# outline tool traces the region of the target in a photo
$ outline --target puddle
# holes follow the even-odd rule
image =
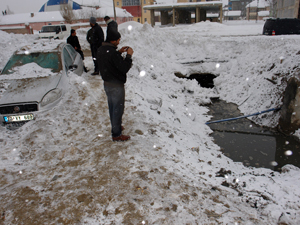
[[[223,153],[234,161],[237,162],[242,162],[245,166],[269,168],[276,171],[280,171],[283,166],[287,164],[291,164],[300,167],[300,142],[294,137],[290,136],[286,136],[271,129],[258,126],[247,118],[225,122],[209,124],[210,128],[215,131],[210,135],[215,139],[215,143],[219,145]],[[212,121],[242,116],[235,104],[226,102],[221,100],[213,100],[213,104],[209,106],[210,111],[208,114],[214,116],[210,119]]]

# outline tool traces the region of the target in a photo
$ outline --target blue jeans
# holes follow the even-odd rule
[[[117,137],[121,135],[122,133],[121,127],[122,123],[122,116],[124,112],[125,102],[125,91],[124,84],[116,84],[114,83],[104,82],[104,89],[106,93],[108,102],[109,113],[110,117],[111,125],[111,131],[112,137]]]

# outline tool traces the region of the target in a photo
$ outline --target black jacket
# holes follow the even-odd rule
[[[117,22],[113,21],[115,20],[110,20],[107,25],[107,35],[109,31],[112,30],[118,31],[118,26]]]
[[[122,84],[126,83],[127,77],[126,73],[130,70],[132,64],[132,60],[130,55],[126,55],[125,59],[123,58],[121,54],[113,44],[106,42],[104,42],[102,46],[98,49],[97,56],[97,58],[99,58],[102,60],[98,60],[98,63],[101,75],[103,80],[107,82],[114,83]]]
[[[88,30],[87,34],[86,39],[89,43],[91,46],[92,42],[92,38],[93,32],[92,28]]]
[[[104,34],[102,29],[98,24],[97,22],[93,28],[92,26],[92,34],[91,45],[96,46],[98,49],[102,44],[102,43],[104,40]]]
[[[74,50],[75,48],[76,46],[78,50],[81,50],[81,47],[77,36],[74,36],[70,35],[67,39],[67,43],[73,46]]]

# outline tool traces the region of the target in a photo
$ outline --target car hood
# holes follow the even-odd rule
[[[26,102],[40,102],[46,93],[47,93],[51,90],[56,88],[61,78],[61,74],[50,75],[52,76],[43,77],[39,77],[29,78],[14,80],[0,80],[0,104],[6,104]]]

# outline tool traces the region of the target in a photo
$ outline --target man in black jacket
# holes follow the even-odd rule
[[[116,22],[109,17],[110,16],[105,16],[104,19],[107,25],[107,29],[106,33],[108,34],[109,31],[112,30],[118,31],[118,26],[117,22]]]
[[[91,17],[90,20],[90,25],[92,28],[91,48],[91,49],[94,65],[94,72],[90,75],[99,75],[99,70],[97,60],[97,52],[98,48],[102,45],[102,43],[104,40],[104,34],[102,29],[98,24],[95,17]],[[100,60],[99,58],[98,60]]]
[[[81,47],[77,36],[76,35],[76,31],[73,29],[71,29],[71,33],[69,37],[67,39],[67,43],[71,45],[81,56],[82,60],[84,60],[84,55],[81,49]],[[87,72],[87,70],[85,66],[84,67],[84,71]]]
[[[127,46],[122,48],[117,52],[117,47],[119,44],[121,36],[119,32],[113,30],[108,33],[106,40],[103,44],[98,50],[98,58],[102,58],[98,62],[101,76],[104,81],[104,89],[107,96],[111,126],[112,141],[126,141],[130,139],[130,136],[126,135],[122,135],[122,130],[124,129],[122,126],[122,116],[124,111],[125,101],[125,90],[124,85],[127,79],[127,73],[130,69],[132,64],[132,59],[133,49]],[[127,52],[125,59],[122,57],[122,53]]]

